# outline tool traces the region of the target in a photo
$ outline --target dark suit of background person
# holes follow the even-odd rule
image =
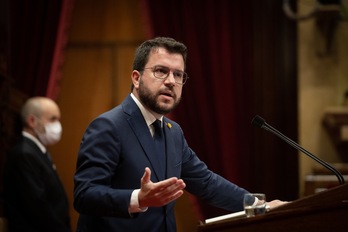
[[[173,78],[173,69],[177,75],[177,70],[184,71],[186,56],[186,46],[169,38],[156,38],[145,42],[137,49],[132,71],[132,93],[120,105],[98,117],[90,123],[83,137],[79,151],[75,176],[74,203],[75,208],[80,214],[77,232],[96,231],[100,232],[125,231],[132,232],[165,231],[172,232],[176,231],[176,225],[174,213],[175,199],[181,196],[185,187],[187,191],[218,207],[232,211],[238,211],[243,210],[243,195],[248,192],[241,188],[212,172],[207,167],[187,144],[182,130],[178,124],[167,118],[162,116],[173,108],[179,101],[181,94],[182,84],[178,84],[180,77]],[[166,145],[166,153],[164,157],[157,156],[152,133],[152,122],[156,119],[162,119]],[[168,188],[163,188],[164,193],[157,189],[157,194],[164,194],[156,198],[156,194],[151,196],[156,199],[152,201],[146,201],[144,197],[151,195],[146,186],[155,186],[166,183]],[[135,189],[141,189],[139,193],[139,209],[137,213],[130,212],[131,196]],[[160,92],[165,95],[157,95],[153,102],[160,102],[161,106],[156,108],[139,95],[149,94],[149,91]],[[161,65],[156,79],[153,67],[157,65]],[[170,68],[169,76],[160,78],[160,74],[169,71],[166,67]],[[146,166],[151,169],[151,180],[146,180],[150,175],[148,168],[144,173]],[[165,195],[166,190],[173,192]]]
[[[9,232],[70,232],[71,230],[68,208],[68,202],[65,191],[45,146],[53,144],[59,141],[61,135],[60,114],[59,108],[51,99],[40,97],[35,97],[28,100],[24,105],[21,112],[24,125],[21,139],[10,152],[7,157],[5,169],[4,189],[5,205],[5,214],[9,222]]]

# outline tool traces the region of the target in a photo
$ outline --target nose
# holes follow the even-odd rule
[[[169,83],[173,85],[175,85],[176,82],[175,81],[174,75],[172,71],[170,71],[167,78],[165,79],[165,83],[169,84],[167,83]]]

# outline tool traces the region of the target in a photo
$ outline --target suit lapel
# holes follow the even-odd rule
[[[43,153],[42,151],[35,142],[28,138],[24,136],[23,135],[24,142],[28,144],[31,148],[32,149],[36,151],[34,151],[37,155],[38,153],[38,158],[44,163],[51,169],[54,171],[56,170],[52,160],[49,154],[48,155],[48,151],[45,152],[47,153]]]
[[[166,150],[167,160],[166,169],[167,171],[166,176],[169,177],[174,177],[174,176],[178,177],[178,175],[175,171],[174,167],[177,162],[177,160],[176,159],[178,154],[177,149],[175,145],[174,140],[173,130],[171,130],[171,126],[168,125],[168,121],[167,123],[165,116],[163,120],[164,122],[164,131],[166,139]]]
[[[154,142],[148,127],[142,114],[140,110],[133,100],[129,95],[123,104],[124,112],[129,115],[128,119],[127,119],[130,126],[134,132],[139,142],[145,153],[145,154],[152,166],[152,170],[158,180],[163,180],[165,177],[165,173],[162,172],[160,161],[156,157],[156,150]]]

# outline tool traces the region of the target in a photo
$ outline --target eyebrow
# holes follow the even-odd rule
[[[171,68],[167,67],[169,66],[161,65],[155,65],[152,67],[158,67],[169,68],[167,69],[171,70]],[[176,71],[183,72],[185,72],[185,71],[178,69],[173,69],[172,70]]]

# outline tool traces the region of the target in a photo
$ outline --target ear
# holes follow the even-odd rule
[[[141,75],[139,71],[135,70],[134,69],[131,75],[132,79],[132,83],[133,83],[135,89],[137,89],[139,87],[139,83]]]
[[[31,127],[29,128],[34,128],[37,123],[37,119],[38,120],[36,116],[35,118],[35,116],[31,114],[27,117],[26,122],[27,126]]]

